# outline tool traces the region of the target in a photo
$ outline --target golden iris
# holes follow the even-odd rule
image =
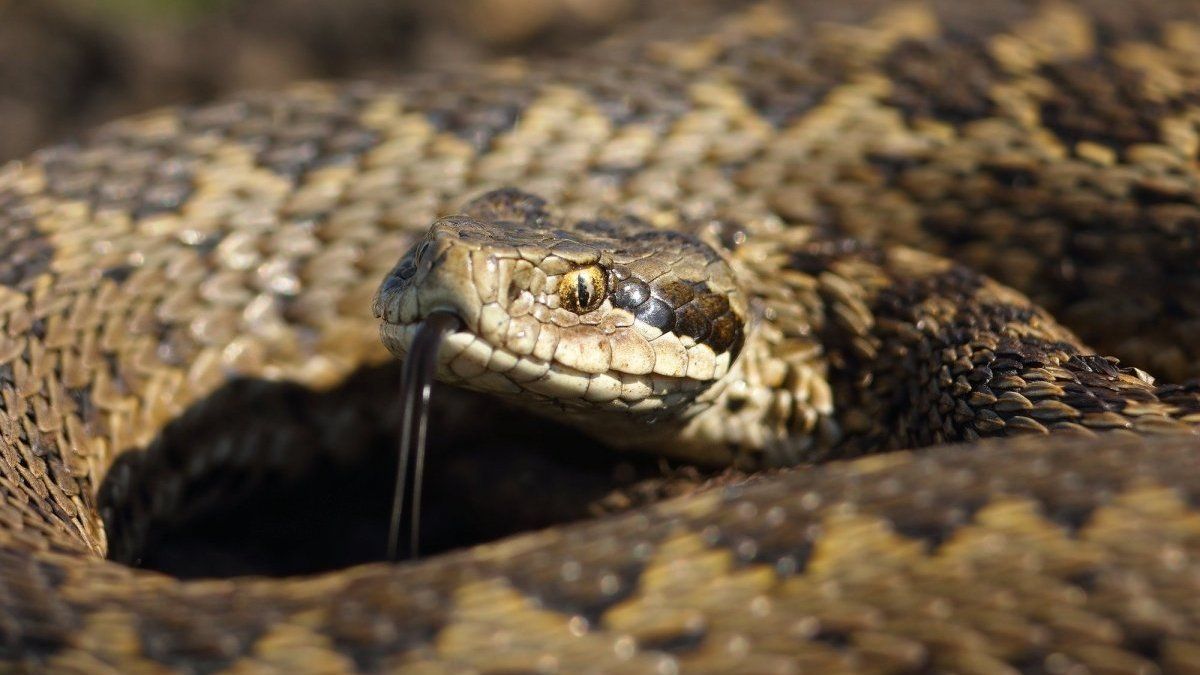
[[[560,301],[560,306],[576,313],[583,314],[593,311],[601,305],[607,293],[607,281],[605,271],[600,267],[594,265],[573,270],[564,274],[559,284],[558,292]]]

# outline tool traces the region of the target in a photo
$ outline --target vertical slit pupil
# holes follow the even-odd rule
[[[576,289],[578,304],[581,310],[586,310],[590,304],[590,290],[586,279],[586,275],[582,274],[578,274],[576,278]]]

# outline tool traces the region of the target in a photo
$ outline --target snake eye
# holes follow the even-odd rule
[[[585,314],[598,308],[604,300],[607,294],[606,272],[600,266],[593,266],[579,268],[565,273],[560,282],[558,292],[561,306],[566,309],[579,314]]]

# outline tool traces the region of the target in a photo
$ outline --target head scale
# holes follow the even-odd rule
[[[378,291],[374,305],[386,346],[403,358],[419,323],[433,311],[447,310],[459,315],[463,325],[442,347],[438,379],[475,389],[517,397],[524,403],[553,410],[592,409],[638,413],[654,418],[688,414],[699,395],[725,375],[743,347],[747,306],[727,263],[716,251],[687,234],[657,229],[634,218],[564,222],[554,217],[539,198],[512,189],[490,192],[467,205],[461,214],[441,219],[396,265]]]

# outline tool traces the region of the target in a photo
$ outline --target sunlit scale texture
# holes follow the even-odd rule
[[[1195,509],[1200,493],[1192,441],[1113,440],[1100,449],[1088,441],[1059,438],[877,457],[771,478],[579,527],[543,532],[404,567],[372,564],[322,579],[237,582],[235,600],[228,582],[182,585],[115,566],[82,566],[62,555],[43,554],[36,565],[5,564],[8,587],[41,589],[43,596],[18,596],[11,608],[40,621],[21,626],[72,646],[57,649],[50,664],[128,663],[349,670],[421,665],[437,672],[463,669],[646,672],[743,669],[758,672],[921,672],[933,669],[1011,672],[1015,668],[1127,668],[1188,672],[1197,655],[1200,525]]]
[[[405,76],[393,84],[308,85],[124,120],[0,169],[0,659],[17,670],[87,672],[383,669],[644,672],[1193,672],[1200,660],[1197,389],[1185,381],[1200,372],[1197,246],[1200,6],[1190,0],[919,2],[858,1],[723,8],[694,2],[568,57]],[[450,339],[441,377],[492,391],[537,386],[555,360],[564,378],[529,399],[586,426],[595,404],[629,408],[603,420],[612,441],[704,463],[785,464],[953,440],[972,444],[793,470],[597,522],[554,529],[409,565],[371,565],[307,579],[185,582],[105,561],[109,532],[113,505],[140,503],[151,517],[187,501],[183,484],[229,464],[288,472],[309,461],[287,438],[216,444],[213,454],[179,456],[156,483],[151,451],[167,428],[242,378],[328,391],[361,367],[389,360],[370,301],[390,271],[437,277],[449,250],[472,275],[443,278],[443,297],[375,307],[385,319],[412,316],[472,294],[479,301],[457,307],[471,326]],[[446,244],[452,228],[514,238],[544,211],[569,234],[536,238],[546,255],[496,257]],[[557,305],[562,276],[591,263],[611,271],[610,326]],[[603,239],[633,227],[659,250],[687,241],[665,260],[582,245],[569,226]],[[335,440],[362,436],[372,419],[332,414],[320,435]],[[249,406],[205,432],[219,436],[249,416]],[[505,187],[508,200],[471,201]],[[613,337],[584,350],[597,328]],[[1030,435],[994,445],[977,438]]]
[[[451,311],[463,320],[462,330],[447,339],[442,379],[548,406],[548,402],[604,412],[687,415],[695,397],[724,377],[741,352],[750,311],[726,259],[694,237],[672,230],[662,230],[634,217],[569,222],[549,212],[540,197],[513,190],[490,192],[466,205],[463,214],[438,221],[385,278],[374,303],[386,345],[403,358],[421,321],[433,311]],[[585,272],[598,297],[593,307],[564,306],[564,281],[571,293]]]

